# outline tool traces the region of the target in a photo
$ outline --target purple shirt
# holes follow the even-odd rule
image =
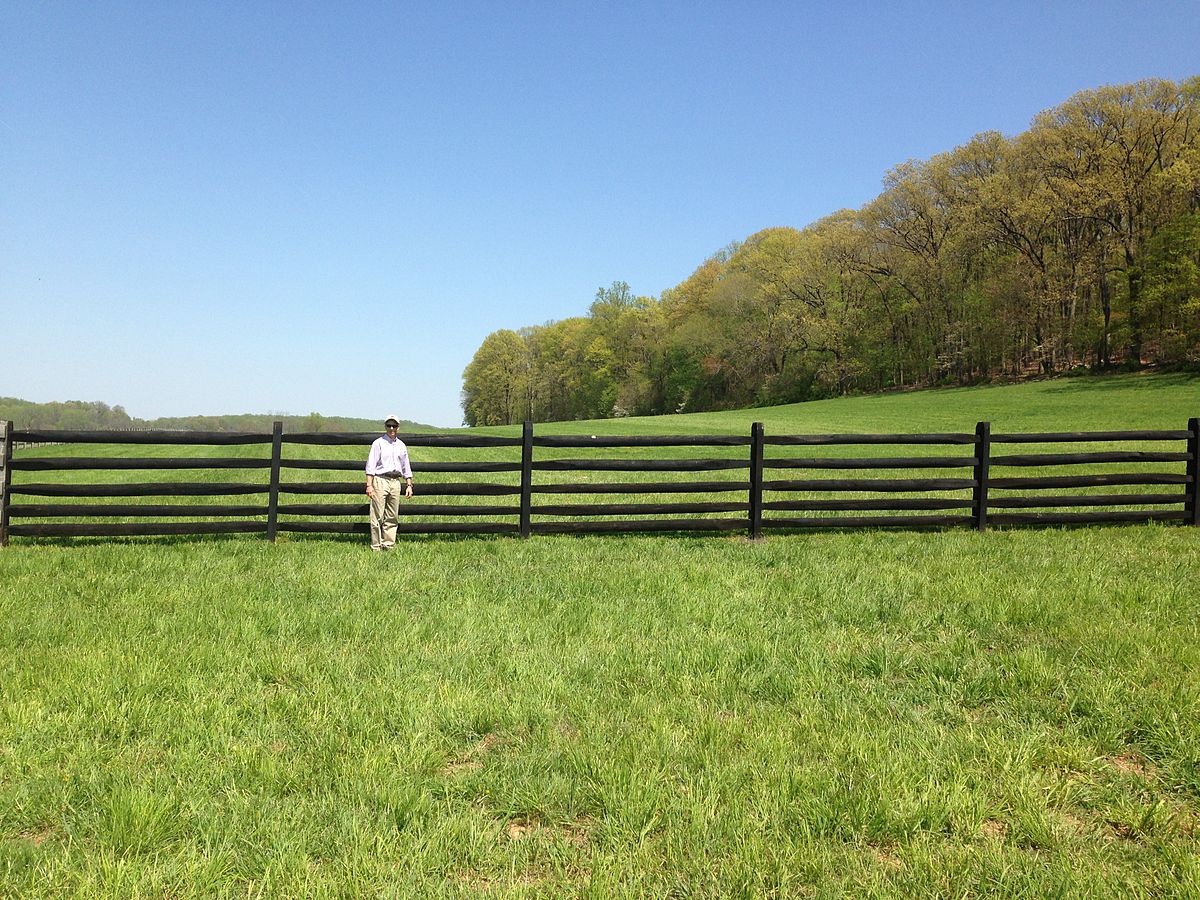
[[[406,446],[399,438],[391,440],[384,434],[373,442],[365,468],[366,475],[375,476],[398,472],[406,479],[413,477]]]

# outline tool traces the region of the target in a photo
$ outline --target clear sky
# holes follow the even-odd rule
[[[1200,73],[1200,2],[680,2],[317,3],[5,0],[0,6],[0,397],[121,403],[134,416],[277,412],[380,417],[389,412],[437,426],[459,425],[461,373],[488,332],[584,314],[599,287],[626,280],[637,294],[655,295],[683,280],[710,254],[767,226],[799,226],[876,197],[891,165],[952,149],[982,130],[1023,131],[1034,115],[1083,89],[1151,77],[1179,80]]]

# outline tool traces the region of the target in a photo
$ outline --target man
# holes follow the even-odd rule
[[[373,441],[366,465],[366,493],[370,500],[371,549],[376,552],[393,548],[396,539],[399,502],[402,481],[405,498],[411,498],[413,486],[411,468],[406,446],[398,437],[399,419],[390,414],[385,420],[385,434]]]

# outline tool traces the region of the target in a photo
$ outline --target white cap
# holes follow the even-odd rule
[[[393,421],[399,424],[401,420],[400,421],[399,417],[393,414],[389,414],[384,421],[385,426],[389,422]]]

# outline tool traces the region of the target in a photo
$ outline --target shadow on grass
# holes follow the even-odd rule
[[[747,531],[725,531],[719,532],[681,529],[677,531],[639,531],[635,529],[613,532],[534,534],[533,538],[575,542],[599,538],[658,537],[689,541],[731,540],[748,543],[759,543],[774,538],[795,538],[810,535],[841,535],[868,532],[912,533],[963,533],[976,531],[971,525],[944,526],[914,523],[891,525],[807,527],[797,528],[780,527],[764,528],[761,538],[751,539]],[[113,547],[122,546],[159,547],[246,544],[271,545],[264,537],[253,535],[166,535],[162,536],[129,536],[33,537],[17,538],[10,543],[11,547],[50,547],[59,548],[87,546]],[[450,534],[399,535],[397,541],[398,548],[419,544],[452,545],[468,543],[521,543],[523,539],[511,534]],[[1106,523],[1102,522],[1089,523],[1055,522],[1019,524],[988,524],[988,532],[1014,532],[1034,530],[1084,530],[1122,528],[1151,524],[1153,519]],[[330,545],[357,546],[369,552],[369,544],[362,536],[337,534],[289,534],[277,540],[277,545]],[[1164,527],[1187,527],[1187,522],[1159,522]]]
[[[1160,372],[1149,370],[1142,372],[1112,375],[1101,374],[1052,379],[1054,383],[1044,388],[1045,393],[1066,394],[1086,392],[1092,394],[1099,392],[1126,391],[1132,390],[1152,392],[1168,387],[1195,387],[1200,390],[1200,372],[1196,371]]]

